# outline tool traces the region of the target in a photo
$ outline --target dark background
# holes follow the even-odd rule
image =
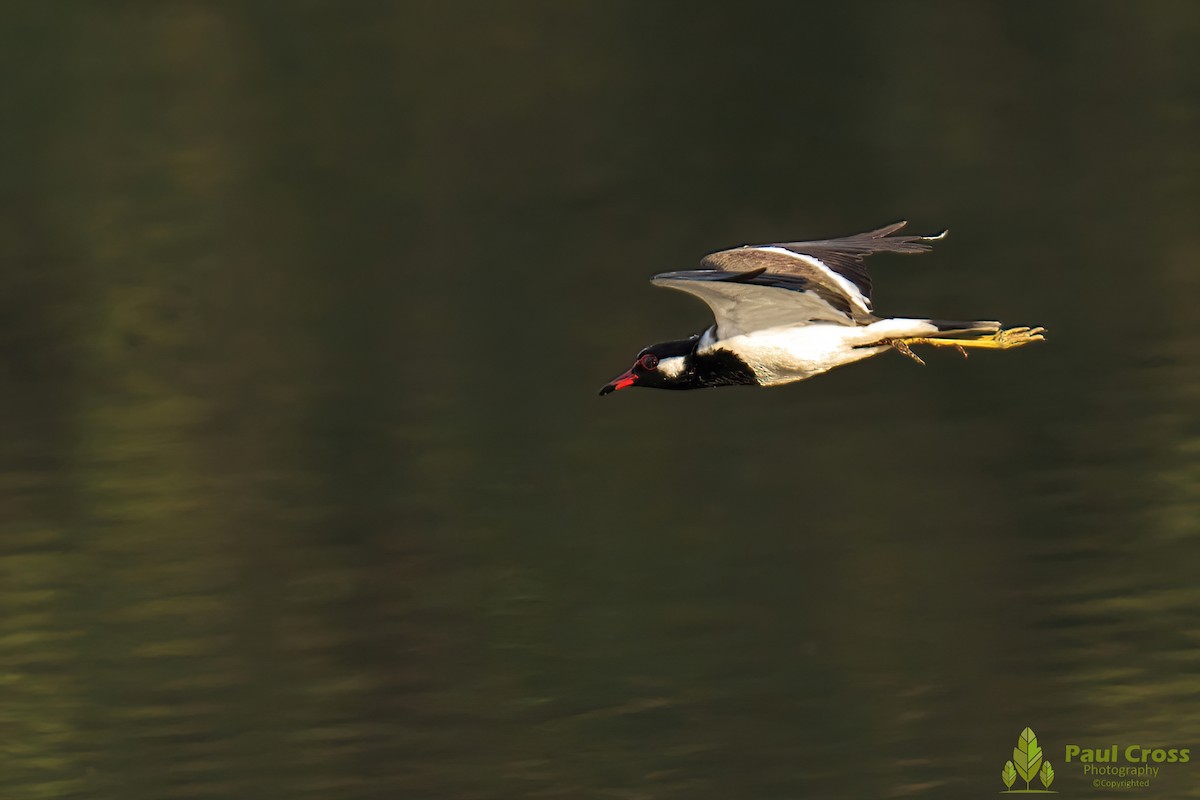
[[[1200,284],[1200,5],[1148,2],[632,3],[10,3],[0,26],[0,265],[0,796],[22,798],[819,798],[991,796],[1022,727],[1036,730],[1065,795],[1104,797],[1061,759],[1064,744],[1200,747],[1200,371],[1196,305]],[[1047,344],[1002,354],[929,352],[925,369],[892,354],[784,389],[594,394],[645,345],[707,326],[703,305],[645,283],[654,272],[691,268],[704,252],[741,243],[845,235],[906,217],[919,234],[952,229],[931,255],[873,259],[879,312],[1046,325]],[[1146,796],[1200,797],[1200,766],[1166,767]]]

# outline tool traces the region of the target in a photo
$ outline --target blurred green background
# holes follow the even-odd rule
[[[9,3],[0,30],[3,169],[0,173],[0,797],[23,798],[822,798],[991,796],[1022,727],[1036,730],[1065,795],[1104,797],[1061,760],[1064,744],[1200,747],[1200,317],[1200,5],[1160,2],[633,3],[137,2]],[[872,259],[881,313],[991,319],[1050,328],[1048,344],[1003,354],[927,353],[927,368],[890,354],[789,388],[594,395],[644,345],[701,330],[709,312],[691,298],[650,288],[645,279],[732,244],[845,235],[906,217],[919,234],[952,229],[931,255]],[[1145,796],[1200,797],[1200,765],[1168,766]]]

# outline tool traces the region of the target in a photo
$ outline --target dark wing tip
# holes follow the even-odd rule
[[[749,282],[761,275],[767,271],[767,267],[761,267],[751,270],[732,274],[727,277],[714,280],[721,280],[726,282],[743,283]]]
[[[697,270],[668,272],[655,275],[650,279],[652,283],[661,280],[680,280],[720,282],[746,283],[761,275],[767,271],[766,266],[744,271],[718,270]]]
[[[907,226],[908,220],[901,220],[896,222],[868,232],[860,235],[864,238],[871,238],[873,239],[884,238],[902,229]]]
[[[875,239],[886,238],[908,226],[908,220],[901,220],[896,222],[868,232],[859,235],[859,238],[866,238]],[[918,239],[926,241],[936,241],[945,237],[948,233],[948,229],[944,229],[936,235],[907,235],[902,238],[909,238]]]
[[[856,241],[864,247],[863,255],[876,251],[887,251],[903,253],[916,253],[930,251],[932,242],[943,240],[948,234],[947,228],[934,235],[916,235],[912,234],[894,235],[908,224],[905,219],[874,230],[839,240],[831,240],[819,243],[825,245],[836,245],[842,242],[852,247]]]

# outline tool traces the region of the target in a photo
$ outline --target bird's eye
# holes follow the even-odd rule
[[[656,369],[660,359],[655,355],[651,353],[648,353],[641,356],[638,360],[638,364],[645,370],[652,371]]]

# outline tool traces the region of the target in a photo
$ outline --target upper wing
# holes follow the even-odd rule
[[[692,294],[711,306],[717,325],[717,336],[722,340],[761,329],[818,322],[852,326],[857,323],[849,305],[842,295],[799,275],[770,274],[762,267],[746,272],[708,270],[673,272],[656,275],[652,283]]]
[[[871,280],[863,262],[866,257],[877,252],[918,253],[932,249],[929,243],[945,237],[945,231],[935,236],[892,236],[908,223],[901,221],[875,230],[837,239],[745,246],[717,252],[706,256],[701,263],[707,269],[738,273],[761,269],[769,274],[798,276],[841,295],[852,308],[856,317],[869,316],[871,309]]]

